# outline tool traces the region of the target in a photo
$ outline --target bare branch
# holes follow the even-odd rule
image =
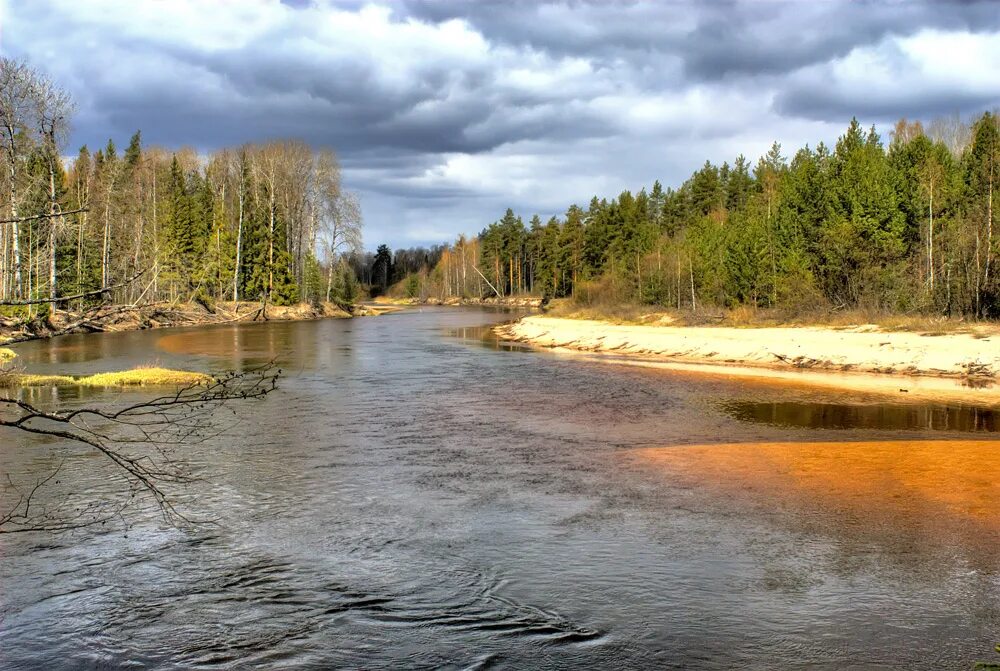
[[[4,307],[15,306],[23,306],[61,302],[103,295],[128,285],[136,280],[146,273],[145,269],[128,279],[115,285],[99,289],[67,296],[61,296],[54,298],[46,298],[18,301],[0,301],[0,306]]]
[[[45,410],[18,398],[0,398],[0,428],[66,440],[92,449],[108,459],[115,473],[128,484],[128,495],[111,502],[89,501],[68,515],[56,510],[33,512],[36,493],[54,478],[59,469],[24,489],[19,488],[8,478],[7,490],[14,492],[5,512],[0,512],[0,533],[34,530],[55,530],[89,525],[117,517],[141,494],[154,502],[164,518],[173,523],[192,521],[176,509],[170,498],[169,486],[189,483],[195,479],[181,462],[174,458],[168,448],[176,445],[197,443],[218,435],[226,429],[212,416],[219,408],[234,401],[261,399],[274,390],[281,371],[269,365],[240,373],[230,373],[214,378],[209,384],[184,387],[171,394],[137,402],[118,409],[81,408],[65,411]]]
[[[77,209],[62,211],[57,211],[53,213],[48,213],[9,219],[0,220],[0,224],[19,223],[35,220],[57,218],[67,215],[85,212],[89,212],[89,208],[79,208]]]

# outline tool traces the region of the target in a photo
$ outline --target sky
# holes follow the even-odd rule
[[[71,91],[78,106],[68,154],[84,143],[101,146],[111,137],[122,147],[137,128],[146,143],[208,151],[251,141],[293,138],[336,150],[343,167],[345,186],[361,197],[367,249],[384,242],[394,248],[450,241],[457,233],[477,233],[510,207],[523,216],[561,214],[569,205],[652,185],[678,186],[708,158],[717,164],[743,154],[754,162],[776,140],[790,153],[806,143],[835,142],[853,116],[886,132],[897,118],[925,119],[956,114],[967,116],[1000,106],[1000,5],[995,2],[877,2],[729,0],[683,2],[401,0],[389,3],[311,0],[0,0],[0,54],[27,59]]]

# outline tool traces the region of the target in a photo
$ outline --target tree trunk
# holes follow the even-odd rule
[[[244,182],[242,172],[238,200],[238,225],[235,260],[233,278],[233,301],[238,303],[239,297],[239,278],[241,265],[242,243],[242,237],[244,218],[245,195]]]
[[[13,221],[11,225],[12,261],[14,278],[13,291],[15,298],[20,298],[22,278],[21,271],[21,260],[19,238],[19,224],[16,220],[18,219],[16,182],[17,176],[17,160],[15,148],[15,139],[16,133],[14,127],[6,126],[10,141],[9,164],[9,181],[10,217]]]
[[[328,263],[328,279],[326,291],[326,301],[330,302],[331,298],[332,286],[334,271],[334,265],[333,260],[334,252],[331,246],[330,256]]]
[[[57,237],[56,232],[57,220],[56,216],[58,207],[56,200],[55,180],[54,157],[50,157],[49,162],[49,191],[50,207],[48,225],[49,223],[49,251],[50,255],[49,264],[49,298],[53,300],[57,297],[57,281],[56,248]]]
[[[110,205],[112,192],[112,188],[109,186],[106,198],[104,216],[104,223],[102,247],[102,286],[109,286],[110,282],[110,232],[111,228],[110,217]]]
[[[931,179],[929,193],[929,219],[928,252],[929,282],[931,295],[933,300],[935,278],[934,273],[933,248],[933,181]]]
[[[273,290],[274,258],[274,244],[275,222],[275,204],[272,186],[270,198],[269,217],[269,232],[268,265],[268,297],[272,294]]]
[[[157,209],[157,179],[155,165],[152,170],[152,212],[153,234],[155,254],[153,274],[153,290],[154,296],[158,298],[159,255],[160,245],[158,230]]]
[[[980,314],[981,273],[981,254],[980,250],[981,246],[980,239],[981,235],[978,222],[975,227],[976,228],[975,241],[975,270],[975,294],[974,298],[975,306],[975,314]]]
[[[696,311],[696,300],[694,283],[693,274],[693,262],[689,257],[690,286],[691,294],[691,299],[692,311]]]
[[[994,167],[993,157],[991,155],[990,162],[990,176],[988,186],[987,219],[986,254],[984,275],[983,278],[983,289],[988,285],[991,265],[992,241],[993,200],[993,189]]]

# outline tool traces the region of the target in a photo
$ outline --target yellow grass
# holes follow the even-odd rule
[[[607,321],[611,323],[629,325],[720,326],[739,328],[784,327],[815,327],[849,328],[863,326],[873,326],[884,332],[910,332],[932,335],[967,333],[979,338],[1000,334],[1000,326],[995,322],[927,314],[894,314],[883,311],[860,309],[836,311],[820,307],[812,311],[758,308],[743,306],[727,309],[701,306],[697,311],[627,303],[603,303],[596,305],[585,305],[568,298],[553,300],[545,314],[571,319]]]
[[[0,362],[4,362],[9,361],[13,359],[17,356],[15,352],[8,348],[4,348],[0,347]]]
[[[0,374],[0,386],[7,387],[66,386],[97,387],[164,386],[185,386],[208,383],[212,377],[201,373],[173,370],[155,367],[139,367],[131,370],[96,374],[88,376],[40,375],[16,373]]]

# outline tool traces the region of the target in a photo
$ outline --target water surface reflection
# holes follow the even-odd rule
[[[401,668],[865,668],[964,669],[990,653],[1000,628],[998,442],[962,440],[955,427],[993,425],[930,407],[916,410],[915,420],[833,410],[843,431],[819,431],[814,420],[772,421],[785,411],[759,410],[745,403],[853,406],[878,399],[600,363],[538,352],[524,356],[490,340],[488,327],[511,314],[444,307],[353,320],[262,324],[93,336],[18,345],[22,363],[38,372],[85,373],[155,361],[174,367],[219,371],[275,358],[287,373],[275,395],[228,418],[225,436],[175,451],[200,479],[175,495],[175,506],[217,523],[185,529],[167,528],[155,514],[134,512],[127,528],[84,529],[67,535],[12,535],[0,547],[0,666],[12,668]],[[67,444],[0,433],[1,471],[21,484],[62,462],[60,491],[91,493],[113,485],[101,458]],[[38,390],[31,399],[52,406],[126,402],[146,392],[88,391],[86,397]]]
[[[741,400],[727,400],[720,406],[729,414],[742,421],[766,423],[780,426],[801,427],[813,429],[860,429],[952,431],[961,432],[995,432],[1000,430],[1000,413],[996,409],[962,405],[880,403],[856,404],[791,401],[753,401]]]

